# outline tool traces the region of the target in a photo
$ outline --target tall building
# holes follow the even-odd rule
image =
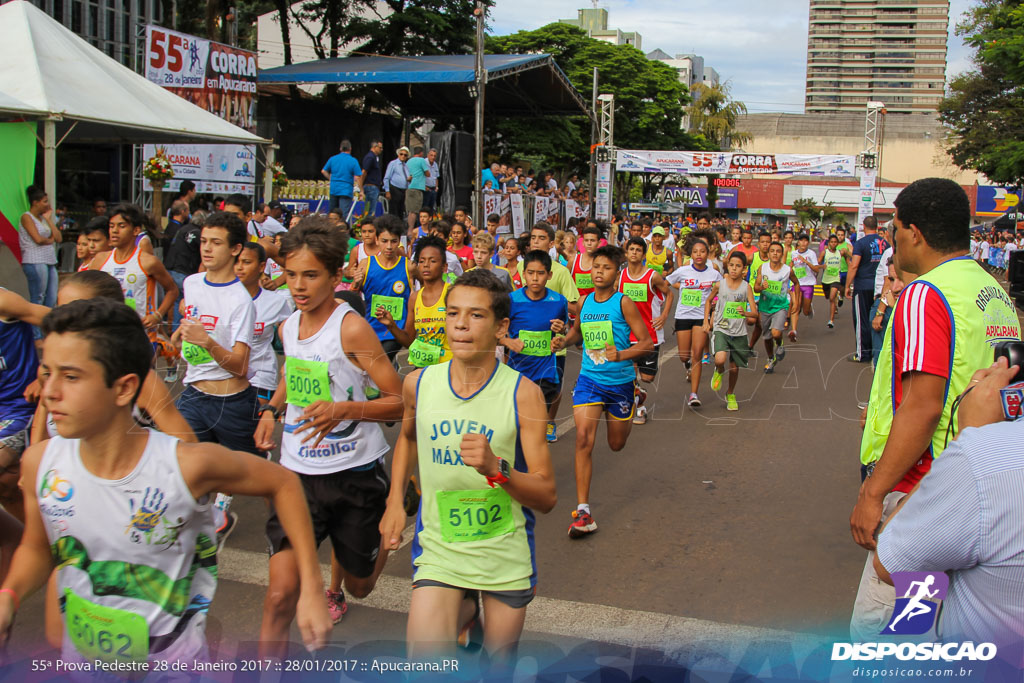
[[[890,113],[917,113],[934,112],[942,98],[945,79],[950,0],[810,0],[806,102],[806,112],[864,111],[867,101],[881,101]]]
[[[561,19],[558,23],[574,25],[586,31],[591,38],[618,45],[629,45],[641,49],[642,37],[638,32],[628,32],[617,29],[608,29],[608,9],[595,6],[593,9],[579,9],[577,19]]]

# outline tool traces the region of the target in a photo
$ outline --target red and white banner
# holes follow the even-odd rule
[[[804,175],[830,177],[855,177],[855,155],[767,154],[755,154],[724,152],[706,152],[627,150],[618,149],[616,153],[616,170],[623,172],[650,173],[672,173],[681,175],[744,174]]]

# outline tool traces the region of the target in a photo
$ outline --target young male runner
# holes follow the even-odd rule
[[[812,301],[818,272],[822,269],[814,252],[809,249],[809,236],[805,233],[801,233],[797,238],[797,245],[795,250],[790,253],[792,270],[799,283],[800,301],[800,309],[794,319],[789,334],[791,340],[796,342],[797,332],[797,322],[801,313],[808,318],[813,317]]]
[[[671,289],[661,273],[645,265],[645,251],[647,246],[643,238],[629,238],[626,244],[625,252],[627,267],[620,274],[617,290],[633,300],[640,312],[654,345],[653,350],[635,362],[638,376],[641,382],[650,383],[654,381],[659,367],[660,347],[664,340],[664,325],[670,310],[670,301],[665,300]],[[645,404],[647,393],[638,382],[636,402],[637,405],[633,423],[641,425],[646,423],[650,409]],[[636,344],[636,339],[631,337],[631,342]]]
[[[578,291],[579,298],[581,299],[594,290],[591,274],[593,255],[599,246],[602,235],[600,228],[589,226],[582,231],[583,251],[579,252],[573,260],[571,271],[574,283]]]
[[[665,274],[666,269],[671,270],[671,263],[669,263],[669,258],[672,254],[671,250],[665,246],[666,232],[664,227],[658,226],[653,229],[651,235],[651,244],[647,247],[646,258],[646,266],[660,274]]]
[[[829,319],[827,324],[829,328],[834,328],[834,320],[837,308],[837,300],[842,289],[841,278],[841,268],[846,259],[846,255],[838,249],[838,238],[835,234],[828,237],[826,249],[821,253],[821,263],[824,269],[821,281],[824,294],[830,304],[830,312]]]
[[[109,251],[109,219],[105,216],[92,218],[82,230],[81,236],[84,236],[88,247],[88,255],[85,259],[78,270],[88,270],[98,253]]]
[[[253,373],[250,382],[255,389],[261,405],[269,401],[279,381],[277,355],[272,345],[275,330],[295,310],[291,298],[276,295],[260,286],[260,278],[267,264],[265,249],[259,243],[246,242],[235,266],[235,274],[246,289],[255,304],[253,339],[249,365]]]
[[[493,258],[497,252],[495,239],[489,232],[481,231],[472,238],[474,268],[470,270],[478,269],[489,271],[509,292],[513,291],[511,276],[507,270],[496,265]]]
[[[413,290],[413,269],[407,258],[399,253],[400,241],[406,230],[406,224],[396,216],[386,214],[375,218],[376,240],[381,252],[360,262],[358,270],[353,282],[353,289],[362,292],[366,307],[366,318],[380,341],[383,349],[393,364],[402,345],[377,317],[382,308],[387,310],[400,329],[404,328],[409,311],[409,300]]]
[[[745,278],[747,267],[746,256],[737,249],[728,256],[725,278],[714,284],[705,306],[704,328],[707,333],[714,333],[715,369],[711,382],[711,390],[716,391],[720,390],[727,361],[729,365],[729,376],[727,392],[727,411],[738,411],[738,405],[735,392],[740,366],[746,367],[750,349],[746,330],[747,322],[752,322],[758,318],[757,305],[754,299],[754,292]]]
[[[247,234],[244,223],[235,215],[225,211],[211,214],[202,230],[200,252],[205,271],[191,275],[184,280],[184,317],[172,339],[181,342],[181,355],[188,365],[184,379],[185,389],[175,404],[200,441],[218,443],[230,449],[262,456],[252,437],[256,424],[259,403],[256,390],[249,383],[248,376],[255,321],[255,307],[251,295],[235,275],[234,268]],[[229,511],[230,498],[219,494],[216,503],[218,541],[221,545],[237,523],[237,515]]]
[[[848,239],[846,230],[843,226],[836,229],[839,251],[843,254],[844,258],[840,266],[840,282],[841,286],[839,290],[837,305],[842,308],[844,298],[849,264],[852,259],[852,255],[853,243]]]
[[[642,358],[654,348],[651,337],[636,304],[622,293],[615,291],[620,264],[623,256],[620,248],[608,245],[594,251],[591,271],[594,291],[583,299],[577,319],[568,336],[552,340],[556,348],[567,347],[583,340],[584,350],[580,374],[573,391],[573,409],[576,428],[575,465],[577,504],[569,530],[570,538],[579,538],[596,531],[597,526],[592,517],[589,502],[593,450],[598,426],[603,415],[607,412],[607,441],[612,451],[622,451],[631,430],[635,401],[635,372],[632,361]],[[630,345],[631,336],[638,341]]]
[[[382,551],[378,525],[384,511],[388,485],[384,461],[388,446],[378,422],[399,419],[402,412],[400,381],[369,324],[348,305],[337,301],[333,296],[340,279],[347,245],[343,237],[323,216],[309,216],[281,238],[286,275],[297,310],[285,321],[282,332],[286,371],[269,403],[262,408],[255,439],[261,449],[272,449],[275,420],[287,402],[281,446],[281,465],[298,474],[312,517],[316,545],[329,537],[349,594],[362,598],[372,591],[386,560],[387,550]],[[297,594],[296,559],[289,533],[274,510],[265,528],[271,551],[270,574],[260,638],[262,655],[284,657]],[[345,597],[343,593],[327,595],[337,617],[345,612]],[[381,390],[381,398],[368,402],[364,391],[365,377]]]
[[[560,366],[552,346],[552,338],[565,333],[568,327],[568,303],[565,297],[548,287],[551,276],[551,259],[545,250],[528,251],[523,261],[523,274],[524,286],[512,292],[509,328],[505,336],[498,343],[510,350],[508,366],[520,372],[540,387],[548,410],[561,393],[564,366]]]
[[[118,280],[122,287],[127,305],[138,313],[150,335],[151,341],[155,341],[156,328],[164,321],[178,297],[178,287],[159,259],[149,252],[144,251],[136,242],[136,235],[145,222],[145,216],[139,208],[130,204],[119,204],[113,211],[110,217],[108,230],[110,251],[97,253],[91,262],[90,269],[107,271]],[[156,300],[156,284],[163,286],[165,294],[158,307]]]
[[[19,603],[44,584],[55,567],[65,621],[61,658],[71,662],[148,663],[153,670],[166,672],[171,664],[206,660],[205,619],[216,587],[216,550],[209,498],[216,491],[270,498],[279,511],[283,526],[295,540],[295,579],[301,586],[298,598],[299,626],[308,649],[323,647],[330,627],[310,524],[298,479],[278,465],[209,443],[186,444],[167,434],[135,427],[131,408],[151,365],[152,348],[138,316],[122,304],[105,299],[76,301],[53,310],[42,322],[45,335],[42,369],[43,397],[60,435],[29,448],[24,455],[24,493],[28,515],[21,543],[0,592],[0,640],[5,640]]]
[[[779,242],[773,242],[769,248],[769,263],[761,265],[754,282],[754,291],[761,296],[758,303],[767,357],[764,373],[771,374],[776,364],[785,357],[783,334],[788,320],[795,326],[795,317],[798,304],[796,291],[800,284],[790,266],[783,263],[784,245]]]
[[[567,301],[571,321],[578,311],[579,292],[567,267],[561,264],[552,255],[551,276],[547,283],[547,288],[565,297]],[[539,221],[531,228],[529,249],[542,251],[551,254],[555,237],[555,229],[545,221]],[[548,408],[547,442],[557,442],[556,417],[561,403],[561,393],[559,393]],[[563,348],[555,352],[558,371],[559,383],[563,383],[567,350]],[[521,261],[517,267],[522,277],[526,266]],[[640,223],[635,224],[643,227]]]
[[[412,547],[414,574],[407,628],[407,656],[414,658],[451,653],[466,617],[461,614],[467,591],[480,591],[485,612],[483,646],[493,662],[513,665],[527,607],[535,594],[537,578],[533,536],[536,510],[548,513],[556,503],[555,483],[543,429],[545,419],[542,394],[535,384],[495,358],[496,340],[506,336],[511,299],[498,281],[479,268],[462,275],[449,289],[445,308],[453,360],[411,372],[402,385],[406,413],[393,457],[391,490],[380,528],[385,549],[397,550],[407,518],[403,509],[404,483],[417,461],[424,489]]]
[[[763,230],[758,233],[757,244],[757,250],[749,260],[745,278],[749,283],[753,284],[762,265],[769,261],[769,256],[768,252],[773,238],[767,231]],[[755,322],[749,338],[749,348],[752,352],[751,356],[756,354],[755,348],[757,340],[762,336],[762,329],[760,315]],[[757,295],[754,300],[758,300]]]

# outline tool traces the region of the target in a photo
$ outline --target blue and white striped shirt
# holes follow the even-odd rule
[[[942,608],[938,632],[944,641],[994,642],[998,645],[1024,642],[1024,420],[965,429],[941,454],[915,492],[880,535],[877,551],[879,560],[888,571],[947,571],[950,575],[950,588]]]

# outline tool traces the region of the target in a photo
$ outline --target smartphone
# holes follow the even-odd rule
[[[994,349],[994,357],[996,361],[1001,357],[1006,357],[1008,361],[1008,366],[1018,366],[1018,371],[1014,378],[1011,380],[1011,384],[1024,381],[1024,342],[1020,341],[1006,341],[997,343]]]

